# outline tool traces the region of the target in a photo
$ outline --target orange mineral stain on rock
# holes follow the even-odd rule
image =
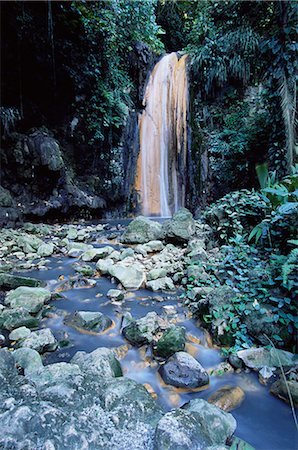
[[[140,151],[137,163],[137,171],[135,181],[135,189],[139,194],[143,214],[147,216],[169,216],[184,204],[185,190],[185,182],[184,175],[186,163],[187,147],[188,84],[186,66],[187,54],[178,59],[176,52],[164,56],[155,66],[150,76],[146,89],[143,104],[145,108],[139,118]]]

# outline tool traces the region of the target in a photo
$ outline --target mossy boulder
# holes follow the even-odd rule
[[[162,230],[165,238],[169,241],[173,241],[178,243],[182,243],[187,242],[194,236],[196,228],[195,226],[195,222],[191,213],[186,208],[182,208],[177,212],[173,215],[172,219],[165,221],[162,226]]]
[[[76,311],[65,318],[65,322],[67,325],[72,327],[90,331],[97,333],[103,332],[111,326],[113,322],[109,317],[98,311]]]
[[[71,360],[71,363],[79,366],[84,373],[96,375],[105,379],[109,378],[118,377],[122,377],[122,371],[121,366],[118,360],[115,356],[112,350],[104,347],[102,347],[97,349],[90,353],[82,352],[77,352]]]
[[[164,332],[162,336],[158,341],[155,350],[155,354],[162,357],[167,358],[177,352],[184,350],[185,346],[186,339],[185,334],[185,327],[173,327],[169,328]]]
[[[140,216],[135,219],[129,224],[121,237],[121,242],[129,244],[142,244],[150,242],[148,241],[160,240],[163,236],[162,227],[159,223],[142,216]]]
[[[8,293],[5,299],[5,304],[13,308],[21,307],[25,309],[31,313],[36,313],[42,309],[43,305],[51,299],[51,292],[45,288],[34,287],[21,286]]]

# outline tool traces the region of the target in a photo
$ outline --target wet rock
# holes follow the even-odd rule
[[[214,367],[216,368],[209,369],[209,374],[215,376],[221,376],[225,375],[229,373],[233,373],[234,371],[233,367],[227,362],[225,361]]]
[[[26,338],[27,337],[31,334],[31,330],[23,326],[24,327],[20,327],[14,330],[9,334],[9,338],[11,341],[15,341]]]
[[[93,249],[93,246],[91,245],[86,244],[77,242],[68,242],[66,246],[67,246],[67,251],[68,251],[67,255],[70,257],[76,258],[80,256],[84,253],[88,251]]]
[[[149,241],[149,242],[142,245],[142,249],[147,253],[151,253],[163,251],[164,245],[161,240],[156,240],[154,241]]]
[[[123,266],[119,264],[111,266],[109,271],[110,275],[116,278],[122,285],[126,289],[138,289],[144,284],[145,280],[145,273],[141,270],[139,268]]]
[[[34,328],[38,326],[38,319],[30,314],[27,309],[21,307],[19,308],[15,308],[13,309],[7,308],[0,311],[0,327],[1,327],[10,331],[16,328],[23,326],[30,328]]]
[[[162,336],[158,341],[156,346],[155,353],[159,356],[167,358],[177,352],[184,351],[186,339],[185,334],[185,327],[172,327],[166,330],[165,331]]]
[[[85,265],[75,264],[74,267],[75,271],[83,275],[88,277],[93,275],[94,273],[94,268],[89,265]]]
[[[110,255],[113,251],[113,248],[109,246],[104,246],[106,247],[98,248],[94,248],[90,249],[83,253],[81,257],[82,261],[88,262],[93,261],[98,261],[99,259],[103,259]]]
[[[204,386],[209,383],[209,378],[208,374],[198,361],[186,352],[177,352],[172,356],[168,359],[166,363],[160,367],[159,372],[166,384],[178,387],[191,388],[196,388]]]
[[[140,216],[135,219],[129,224],[121,237],[121,242],[129,244],[140,244],[147,243],[153,240],[159,240],[163,238],[162,228],[160,224],[145,217]]]
[[[42,360],[40,355],[36,350],[29,348],[21,348],[16,350],[12,353],[15,363],[17,367],[23,369],[26,375],[30,374],[34,372],[43,367],[43,365]]]
[[[193,414],[201,425],[203,433],[208,437],[212,445],[218,445],[225,444],[229,438],[233,435],[237,425],[235,418],[230,414],[211,404],[202,399],[193,399],[182,408]]]
[[[69,228],[68,232],[67,233],[66,238],[70,240],[76,240],[78,236],[77,230],[74,228]]]
[[[149,289],[150,289],[155,292],[160,291],[174,291],[175,289],[174,283],[173,283],[172,279],[168,277],[163,277],[165,278],[160,278],[149,281],[146,283],[146,287]]]
[[[25,253],[33,253],[38,250],[38,249],[43,243],[43,241],[35,236],[31,235],[27,233],[22,233],[17,236],[17,237],[16,241],[19,248]]]
[[[230,450],[254,450],[256,449],[249,444],[243,440],[235,436],[233,439],[231,446],[230,447],[229,446]]]
[[[98,333],[102,332],[112,326],[112,320],[107,316],[100,312],[96,311],[95,312],[89,311],[76,311],[65,318],[65,323],[69,326]]]
[[[245,397],[245,393],[243,391],[240,387],[235,387],[226,385],[228,386],[224,386],[211,395],[208,399],[208,402],[214,405],[227,412],[231,411],[240,406],[243,401]]]
[[[4,335],[0,334],[0,344],[2,347],[5,343],[6,339]]]
[[[54,251],[54,245],[51,243],[43,243],[38,247],[37,254],[41,257],[47,257],[52,255]]]
[[[113,259],[108,258],[108,259],[99,260],[96,264],[96,268],[103,274],[109,274],[110,272],[111,267],[115,264],[114,263]]]
[[[30,348],[37,351],[37,352],[42,353],[49,351],[53,351],[57,349],[58,344],[54,336],[49,328],[38,330],[32,333],[19,344],[23,347]]]
[[[265,366],[272,367],[279,367],[281,363],[282,367],[292,367],[298,364],[298,358],[295,354],[282,350],[274,348],[269,348],[262,347],[258,348],[251,348],[246,350],[242,350],[237,352],[237,356],[243,361],[246,366],[252,369],[260,369]]]
[[[298,407],[298,382],[294,380],[287,380],[287,387],[284,379],[280,377],[280,379],[276,381],[271,385],[270,389],[270,393],[279,398],[287,402],[288,403],[290,403],[288,391],[289,388],[289,390],[295,407]]]
[[[112,350],[107,348],[102,347],[97,349],[90,353],[82,352],[77,352],[71,360],[71,363],[79,366],[83,372],[96,375],[105,379],[113,377],[122,377],[122,370],[119,362],[115,356]]]
[[[15,289],[21,286],[36,287],[41,287],[45,284],[43,281],[32,278],[27,277],[23,277],[6,273],[0,273],[0,288],[5,289]]]
[[[147,279],[148,281],[155,280],[157,279],[166,277],[167,273],[166,269],[162,267],[160,268],[155,268],[151,270],[147,273]]]
[[[160,420],[156,428],[154,442],[154,450],[204,450],[212,443],[208,436],[204,434],[202,426],[195,415],[186,410],[176,409],[178,410],[166,413]]]
[[[146,316],[138,320],[132,320],[129,324],[123,328],[122,333],[127,340],[132,344],[139,347],[145,344],[150,344],[153,340],[155,335],[160,329],[161,324],[158,315],[154,312],[149,312]]]
[[[117,289],[110,289],[107,293],[107,297],[117,301],[120,301],[124,299],[124,295],[122,291]]]
[[[230,354],[228,358],[228,360],[232,367],[234,367],[236,369],[242,369],[243,367],[243,363],[241,359],[235,354]]]
[[[8,293],[5,299],[5,304],[9,305],[13,308],[23,307],[23,308],[32,313],[39,312],[43,305],[51,299],[51,292],[44,288],[32,287],[21,286],[12,291]]]
[[[174,214],[172,219],[168,220],[163,223],[162,228],[165,238],[168,240],[180,243],[183,242],[188,242],[195,233],[195,222],[191,213],[187,209],[183,208],[178,211],[178,212]]]

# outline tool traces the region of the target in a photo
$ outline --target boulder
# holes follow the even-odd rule
[[[32,253],[36,252],[39,247],[43,244],[43,241],[37,237],[29,234],[27,233],[20,233],[17,237],[16,241],[18,246],[18,247],[24,251],[24,253]]]
[[[228,448],[231,450],[255,450],[255,448],[253,447],[245,441],[235,436],[233,439],[231,446]]]
[[[212,442],[207,435],[204,435],[203,428],[195,415],[186,410],[179,409],[166,413],[160,420],[156,428],[154,440],[154,450],[205,450]]]
[[[113,259],[108,258],[108,259],[99,260],[96,264],[96,268],[103,274],[109,274],[110,272],[111,267],[115,264],[114,263]]]
[[[235,431],[237,426],[237,423],[235,419],[232,415],[209,403],[202,399],[191,399],[191,401],[182,407],[193,414],[201,425],[203,433],[208,437],[212,445],[221,445],[226,443],[231,437]]]
[[[97,349],[90,353],[82,352],[77,352],[71,360],[71,363],[78,365],[83,372],[95,375],[101,377],[105,379],[113,377],[122,377],[122,370],[119,362],[115,356],[112,350],[107,348],[102,347]]]
[[[47,302],[51,299],[51,292],[48,290],[43,288],[22,286],[8,293],[5,299],[5,304],[9,305],[13,308],[23,307],[23,308],[32,313],[37,313],[43,306]]]
[[[17,341],[21,339],[23,339],[27,337],[31,334],[31,330],[23,326],[12,331],[9,335],[9,339],[12,341]]]
[[[116,278],[122,285],[126,289],[133,289],[137,290],[144,284],[145,280],[145,273],[138,268],[132,267],[128,267],[118,264],[111,266],[109,271],[110,275]]]
[[[295,407],[298,407],[298,382],[294,380],[287,380],[287,387],[284,379],[280,377],[280,379],[276,381],[271,385],[270,390],[271,394],[287,402],[288,403],[290,403],[288,391],[289,390]]]
[[[120,254],[120,260],[123,260],[129,257],[133,257],[134,255],[134,250],[131,248],[126,248],[122,250]]]
[[[178,327],[173,327],[169,328],[163,333],[162,337],[158,340],[155,351],[156,355],[167,358],[177,352],[183,351],[185,347],[185,340],[186,342],[185,333],[185,328],[177,326]]]
[[[155,312],[150,312],[145,316],[138,320],[132,320],[128,325],[123,328],[122,333],[124,336],[131,344],[139,347],[145,344],[149,344],[153,341],[154,337],[160,329],[160,320],[158,316]]]
[[[160,291],[174,291],[175,289],[174,283],[173,283],[172,279],[168,277],[163,277],[165,278],[158,278],[147,282],[146,285],[147,288],[155,292]]]
[[[195,227],[195,222],[191,213],[187,209],[183,208],[177,212],[173,215],[172,219],[165,221],[162,226],[162,230],[166,240],[173,241],[179,243],[188,242],[192,238],[195,233],[196,228]]]
[[[75,263],[74,266],[75,271],[81,274],[81,275],[89,277],[94,275],[94,270],[92,266],[85,264],[87,265],[81,265],[77,263]]]
[[[208,398],[208,402],[218,407],[223,410],[228,412],[233,410],[241,405],[245,397],[245,393],[243,391],[240,387],[227,386],[222,387],[215,392]]]
[[[11,309],[7,308],[0,311],[0,328],[6,329],[10,331],[16,328],[23,326],[30,328],[34,328],[38,326],[38,319],[30,314],[27,309],[22,307]]]
[[[54,336],[49,328],[38,330],[32,333],[19,344],[23,347],[30,348],[37,351],[37,352],[42,353],[49,351],[53,351],[57,349],[58,344]]]
[[[54,251],[54,245],[51,243],[42,243],[38,248],[37,252],[38,256],[43,257],[47,257],[52,255]]]
[[[161,267],[157,268],[155,268],[151,270],[147,273],[147,279],[148,281],[155,280],[161,278],[163,278],[167,276],[167,271],[165,268]]]
[[[78,365],[62,362],[59,363],[51,364],[33,371],[29,374],[26,373],[30,379],[30,381],[34,383],[38,390],[45,394],[45,389],[52,396],[61,396],[64,398],[70,397],[72,393],[69,389],[75,388],[81,384],[82,378],[82,373]]]
[[[246,350],[242,350],[237,352],[237,356],[241,359],[246,366],[252,369],[260,369],[265,366],[270,367],[280,367],[281,364],[284,367],[289,367],[297,366],[298,362],[298,358],[295,354],[282,350],[274,348],[269,348],[261,347],[259,348],[251,348]]]
[[[66,325],[76,328],[91,331],[96,333],[100,333],[111,327],[113,323],[111,319],[107,316],[100,312],[96,311],[95,312],[91,311],[77,311],[65,317],[64,321]]]
[[[140,244],[147,243],[153,240],[159,240],[163,238],[162,228],[160,224],[145,217],[140,216],[135,219],[129,224],[121,237],[121,242],[129,244]]]
[[[24,370],[25,375],[31,374],[32,373],[43,367],[43,365],[42,360],[40,355],[36,350],[29,348],[19,348],[12,353],[16,366]]]
[[[0,273],[0,288],[3,289],[15,289],[21,286],[36,287],[41,287],[45,285],[43,281],[32,278],[19,276],[6,273]]]
[[[165,364],[160,367],[159,372],[163,379],[165,383],[173,386],[187,388],[196,388],[204,386],[209,383],[209,378],[208,374],[198,361],[186,352],[177,352],[167,360]]]

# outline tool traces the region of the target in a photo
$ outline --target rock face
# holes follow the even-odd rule
[[[110,267],[109,271],[110,275],[114,277],[121,283],[124,288],[129,289],[138,289],[142,286],[145,281],[145,273],[141,270],[139,268],[123,266],[119,264],[117,264]]]
[[[208,398],[208,402],[218,407],[223,410],[228,412],[233,410],[239,406],[240,406],[246,396],[243,391],[240,387],[224,386],[218,390],[214,393]]]
[[[183,208],[174,214],[172,219],[165,221],[162,227],[165,239],[179,243],[188,242],[192,237],[195,233],[195,222],[191,213],[187,209]]]
[[[185,327],[171,327],[165,331],[160,339],[158,340],[155,352],[157,355],[162,357],[167,358],[177,352],[183,351],[184,350],[186,338],[185,337]]]
[[[14,290],[9,292],[6,297],[5,302],[6,305],[9,305],[13,308],[23,307],[23,308],[32,313],[36,313],[42,308],[45,303],[51,299],[51,293],[47,289],[41,288],[27,287],[21,286]]]
[[[145,217],[139,216],[130,223],[127,227],[121,238],[121,242],[129,244],[142,244],[147,243],[150,241],[159,240],[163,238],[162,228],[160,224]]]
[[[154,312],[149,312],[146,316],[138,320],[132,320],[128,325],[123,328],[122,333],[127,340],[132,344],[136,346],[141,346],[145,344],[150,344],[153,340],[155,334],[159,331],[160,327],[160,321],[158,315]]]
[[[209,378],[208,374],[198,361],[186,352],[177,352],[172,356],[168,359],[166,363],[160,367],[159,372],[166,384],[178,387],[191,388],[196,388],[204,386],[209,383]]]
[[[97,333],[103,332],[110,327],[113,323],[111,319],[107,316],[100,312],[94,311],[96,312],[88,311],[77,311],[65,318],[65,323],[69,326],[76,328],[79,328]]]
[[[70,363],[78,365],[85,373],[94,374],[101,377],[105,378],[118,377],[122,376],[122,370],[119,362],[116,358],[114,354],[110,349],[102,347],[97,349],[90,353],[82,352],[77,352],[72,359]]]

